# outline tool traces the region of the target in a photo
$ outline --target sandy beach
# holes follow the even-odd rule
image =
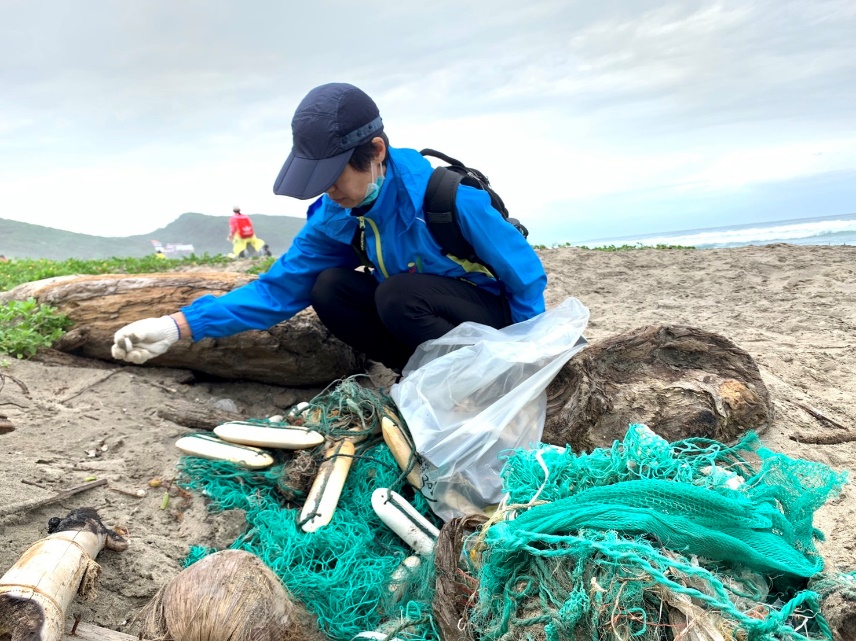
[[[179,572],[189,545],[227,547],[244,526],[240,514],[209,514],[202,496],[175,497],[168,509],[162,509],[164,489],[148,487],[150,479],[172,480],[179,454],[172,444],[190,430],[158,417],[157,410],[172,400],[183,399],[208,404],[231,398],[247,417],[266,418],[319,390],[292,390],[252,383],[220,383],[184,384],[184,371],[82,361],[74,367],[13,360],[0,370],[0,408],[16,429],[0,436],[0,507],[58,492],[96,477],[110,483],[50,506],[0,518],[0,574],[33,542],[44,536],[47,520],[81,506],[95,507],[106,524],[127,526],[132,544],[124,553],[104,551],[97,558],[103,569],[98,597],[88,602],[74,601],[69,614],[92,624],[132,633],[131,619],[157,590]],[[761,437],[763,445],[787,455],[822,462],[839,471],[856,468],[856,246],[767,246],[712,250],[643,250],[607,252],[565,248],[539,250],[549,278],[548,308],[573,295],[592,311],[586,336],[591,343],[652,322],[696,326],[729,338],[755,358],[775,405],[775,425]],[[856,494],[848,484],[840,496],[817,512],[815,524],[828,538],[818,545],[830,570],[856,570],[856,546],[851,529],[856,516]],[[137,498],[110,488],[147,491],[145,497]]]

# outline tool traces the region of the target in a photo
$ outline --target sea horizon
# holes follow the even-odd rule
[[[718,227],[701,228],[604,238],[604,237],[567,243],[572,246],[601,247],[629,245],[651,246],[664,245],[692,246],[701,249],[711,249],[782,243],[801,245],[856,245],[856,213],[850,214],[751,223]]]

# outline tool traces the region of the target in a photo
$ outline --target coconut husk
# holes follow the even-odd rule
[[[320,641],[325,638],[318,628],[317,622],[300,603],[291,598],[277,576],[256,555],[240,550],[225,550],[203,558],[184,570],[158,592],[137,616],[143,637],[159,641],[283,641]]]
[[[455,640],[472,641],[473,637],[470,627],[466,624],[468,617],[469,602],[477,588],[477,581],[466,572],[466,566],[461,559],[464,548],[464,539],[483,525],[488,519],[482,515],[470,515],[465,517],[452,519],[442,527],[435,549],[435,569],[436,575],[435,594],[432,605],[433,614],[442,640],[447,641]]]

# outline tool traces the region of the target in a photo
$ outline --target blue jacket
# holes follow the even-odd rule
[[[250,329],[266,329],[289,318],[310,305],[310,293],[319,272],[332,267],[357,267],[360,263],[351,245],[358,225],[364,224],[367,254],[375,266],[374,275],[380,281],[393,274],[419,272],[467,280],[494,293],[507,295],[514,323],[525,320],[545,311],[544,294],[547,279],[539,259],[524,237],[494,209],[486,192],[466,186],[459,186],[456,201],[462,231],[479,258],[492,266],[502,285],[481,265],[444,256],[423,217],[422,204],[433,166],[415,150],[390,148],[385,180],[376,201],[362,219],[323,195],[308,208],[307,221],[286,253],[255,281],[219,297],[205,295],[182,309],[195,339],[227,336]]]

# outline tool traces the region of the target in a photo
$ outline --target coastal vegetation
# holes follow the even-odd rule
[[[0,291],[8,291],[19,285],[49,278],[71,275],[102,274],[138,274],[185,270],[189,268],[204,265],[218,266],[230,263],[231,259],[223,255],[192,256],[179,259],[159,258],[151,255],[141,258],[112,258],[100,260],[88,260],[70,259],[61,261],[23,259],[0,263]],[[38,350],[50,347],[70,326],[70,321],[51,306],[37,303],[33,298],[25,301],[11,301],[0,305],[0,352],[19,359],[32,357]],[[249,259],[243,272],[256,274],[267,271],[275,259],[271,257]]]

